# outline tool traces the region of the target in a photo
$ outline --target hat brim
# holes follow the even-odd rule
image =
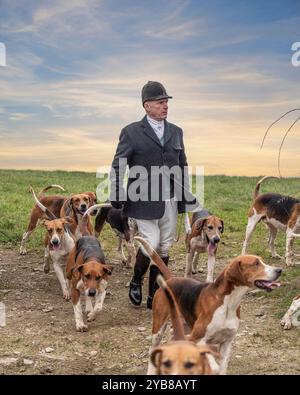
[[[174,98],[172,96],[168,96],[162,95],[163,96],[158,96],[150,98],[145,99],[143,102],[143,104],[148,101],[156,101],[166,99],[170,99]]]

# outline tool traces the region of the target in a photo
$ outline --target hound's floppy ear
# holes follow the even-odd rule
[[[221,218],[220,221],[222,226],[221,233],[225,232],[224,231],[224,222]]]
[[[230,263],[225,272],[225,276],[227,276],[230,281],[236,284],[245,284],[244,275],[243,277],[242,268],[242,261],[241,257],[237,258],[236,258]]]
[[[207,218],[202,218],[204,219],[200,219],[196,220],[195,225],[194,223],[195,229],[199,232],[201,232],[202,231],[207,220]]]
[[[84,265],[79,265],[81,266],[77,266],[79,267],[77,268],[78,272],[82,273]]]
[[[218,359],[220,358],[220,354],[217,349],[217,347],[213,346],[209,345],[211,346],[199,346],[200,355],[210,354],[212,355]]]
[[[159,367],[161,358],[163,351],[163,347],[157,347],[151,352],[150,357],[151,363],[157,368]]]
[[[220,368],[218,363],[215,359],[219,360],[221,356],[217,350],[217,348],[213,346],[209,346],[205,345],[206,346],[199,346],[200,358],[202,358],[203,375],[211,375],[218,374]]]
[[[63,217],[69,216],[72,212],[72,202],[71,204],[72,197],[69,197],[64,203],[62,207],[60,212],[60,216]]]
[[[104,265],[103,268],[104,272],[108,275],[111,275],[113,270],[113,266],[111,265]]]
[[[96,193],[92,192],[86,192],[86,195],[88,195],[89,199],[91,205],[95,204],[96,201],[97,203],[97,198]]]
[[[47,224],[46,223],[50,221],[46,219],[42,219],[40,222],[41,227],[42,226],[46,226]]]
[[[74,221],[72,217],[67,216],[63,218],[62,219],[63,223],[66,224],[64,223],[73,224],[74,222]]]

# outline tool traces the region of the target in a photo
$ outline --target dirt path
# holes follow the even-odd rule
[[[116,262],[109,286],[103,312],[91,325],[88,333],[76,333],[75,328],[72,304],[63,300],[58,282],[53,270],[47,275],[42,272],[42,256],[33,253],[21,258],[16,250],[1,250],[0,252],[0,300],[5,303],[7,314],[7,325],[0,329],[0,374],[144,374],[146,370],[148,351],[150,341],[151,313],[143,304],[141,308],[134,308],[129,304],[126,285],[131,276],[130,271]],[[234,346],[228,374],[300,374],[300,330],[284,331],[280,328],[279,321],[274,315],[274,300],[262,296],[258,297],[250,293],[242,301],[242,322]],[[178,256],[176,265],[172,263],[172,268],[176,267],[178,275],[183,275],[179,263],[184,261],[184,256]]]

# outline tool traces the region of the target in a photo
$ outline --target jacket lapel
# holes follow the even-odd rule
[[[146,116],[142,119],[142,124],[141,124],[144,130],[144,133],[160,146],[162,149],[162,146],[156,134],[153,130],[149,123],[148,122]]]
[[[166,144],[171,137],[172,133],[171,133],[169,124],[165,119],[164,126],[164,145],[166,145]]]

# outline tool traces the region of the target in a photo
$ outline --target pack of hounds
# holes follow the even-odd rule
[[[278,230],[286,232],[286,247],[285,262],[287,268],[294,265],[293,240],[300,237],[300,200],[287,196],[274,193],[260,193],[260,185],[270,177],[264,177],[255,186],[253,201],[248,214],[248,222],[241,255],[234,258],[215,279],[214,276],[217,248],[224,231],[224,224],[222,220],[205,209],[185,216],[185,225],[186,265],[184,277],[175,277],[156,252],[146,240],[139,236],[135,221],[124,216],[122,211],[112,207],[110,203],[97,203],[95,192],[87,192],[76,194],[70,197],[59,195],[46,195],[45,192],[52,188],[64,189],[58,185],[51,185],[45,188],[37,196],[31,186],[30,190],[36,203],[31,212],[30,220],[26,231],[23,235],[20,248],[20,254],[26,254],[26,242],[38,224],[45,226],[44,259],[44,272],[48,273],[52,264],[62,290],[63,299],[71,300],[73,306],[76,330],[82,332],[88,331],[88,323],[94,320],[103,307],[108,282],[114,267],[106,262],[105,255],[98,240],[105,223],[109,224],[118,236],[118,243],[122,261],[129,269],[134,265],[136,253],[135,241],[151,259],[151,264],[156,265],[161,273],[157,279],[160,286],[153,299],[152,314],[152,339],[149,353],[148,374],[161,375],[201,375],[226,374],[230,356],[232,343],[238,330],[240,318],[240,305],[243,297],[253,286],[269,292],[281,286],[277,280],[282,272],[282,268],[266,265],[260,257],[246,254],[248,245],[257,224],[262,221],[269,230],[269,245],[272,257],[280,257],[275,250],[275,240]],[[281,322],[283,329],[291,329],[295,315],[300,308],[300,294],[292,302]],[[192,278],[197,271],[197,263],[200,253],[207,253],[207,276],[205,283]],[[170,342],[160,344],[170,318],[172,325]],[[123,243],[127,248],[127,258],[124,254]],[[84,312],[82,308],[82,301],[86,302]],[[90,218],[95,216],[94,227]]]

